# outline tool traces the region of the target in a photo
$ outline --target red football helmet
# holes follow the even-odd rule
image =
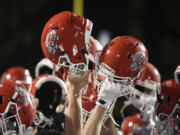
[[[40,119],[36,119],[35,124],[40,126],[41,127],[49,126],[50,128],[55,120],[50,118],[55,115],[57,112],[61,112],[65,110],[64,105],[63,105],[66,99],[66,97],[68,94],[67,89],[64,82],[58,77],[54,75],[47,74],[43,74],[36,78],[34,80],[30,89],[30,91],[35,98],[36,102],[37,110],[41,112],[42,116]]]
[[[1,83],[9,82],[13,83],[17,81],[19,81],[25,84],[31,84],[33,79],[32,78],[32,77],[28,69],[25,69],[24,67],[14,66],[16,67],[12,67],[6,70],[8,71],[5,71],[5,74],[4,72],[1,79]]]
[[[167,80],[161,83],[161,88],[160,95],[158,95],[158,100],[156,106],[156,113],[157,119],[156,123],[157,127],[157,132],[171,134],[175,134],[178,132],[180,132],[180,128],[178,123],[180,120],[180,86],[176,83],[175,79],[170,79],[172,80]]]
[[[26,88],[23,84],[19,84],[8,82],[4,82],[0,87],[0,129],[0,133],[4,135],[7,134],[15,134],[22,135],[25,129],[31,125],[35,117],[36,111],[35,103],[33,98]]]
[[[149,63],[145,64],[144,69],[141,76],[139,80],[143,81],[147,80],[145,79],[151,80],[157,83],[160,83],[161,81],[161,76],[158,70],[153,64],[148,62]]]
[[[123,86],[131,85],[133,80],[139,78],[140,72],[142,72],[144,65],[148,60],[148,54],[146,48],[143,43],[136,39],[136,38],[128,36],[119,36],[111,41],[109,44],[104,47],[101,54],[99,58],[99,62],[97,67],[98,71],[98,73],[102,75],[104,79],[108,76],[109,80],[118,82],[122,83]],[[128,91],[124,93],[128,94]],[[98,82],[95,83],[98,84]]]
[[[156,94],[160,84],[161,78],[160,74],[158,70],[155,66],[148,62],[148,63],[145,64],[144,69],[141,76],[139,80],[136,81],[133,91],[128,95],[128,99],[132,102],[132,104],[142,112],[149,115],[152,114],[153,114],[154,110],[155,104],[157,100]]]
[[[73,13],[68,11],[64,11],[57,14],[50,18],[48,22],[46,24],[43,30],[41,38],[41,45],[44,55],[54,63],[59,65],[59,67],[63,66],[67,67],[76,72],[79,71],[85,71],[88,67],[88,60],[89,44],[88,44],[92,28],[93,25],[91,21]]]
[[[180,65],[178,66],[177,67],[174,73],[174,77],[178,85],[180,85]]]
[[[124,120],[122,124],[121,129],[123,135],[152,135],[153,133],[153,128],[150,124],[145,121],[143,121],[143,115],[140,113],[138,113],[133,115],[129,117],[128,117]]]

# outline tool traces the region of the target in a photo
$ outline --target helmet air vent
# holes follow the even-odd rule
[[[169,95],[167,98],[167,104],[170,105],[170,103],[171,99]]]
[[[128,60],[131,56],[131,53],[129,53],[128,58]]]
[[[0,103],[2,106],[3,102],[3,96],[0,96]]]
[[[59,30],[59,28],[60,27],[56,26],[51,29],[53,30]]]

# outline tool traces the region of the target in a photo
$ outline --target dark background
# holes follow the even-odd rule
[[[180,2],[176,0],[167,1],[169,0],[84,0],[84,17],[90,19],[94,24],[92,34],[96,39],[101,30],[105,29],[111,31],[111,39],[121,35],[130,35],[135,37],[142,41],[148,49],[149,57],[149,61],[157,67],[161,75],[162,81],[172,78],[175,69],[180,62],[180,44],[179,46],[180,38],[180,7],[179,9]],[[67,10],[72,11],[72,7],[73,3],[72,0],[0,0],[0,5],[0,74],[10,67],[15,66],[22,66],[30,70],[30,72],[34,78],[34,69],[37,63],[44,57],[41,48],[40,41],[42,29],[47,21],[56,13]],[[131,108],[124,112],[127,116],[138,111]],[[119,111],[115,111],[115,117],[118,123],[123,120],[119,116]],[[117,102],[118,110],[123,104],[124,99],[122,98]]]
[[[84,17],[90,19],[94,24],[92,34],[96,39],[99,32],[103,29],[109,30],[112,34],[112,38],[113,38],[119,35],[130,35],[135,37],[142,41],[148,49],[149,57],[149,61],[155,65],[161,73],[162,81],[173,77],[173,74],[176,67],[180,62],[179,60],[180,56],[179,52],[180,48],[179,42],[180,40],[179,36],[180,32],[180,15],[179,17],[180,9],[178,0],[164,1],[166,0],[95,0],[84,0]],[[1,0],[0,5],[0,60],[1,64],[0,69],[1,74],[8,68],[12,66],[23,66],[29,69],[34,78],[34,69],[37,62],[43,58],[43,54],[41,50],[40,42],[41,34],[43,27],[50,17],[61,11],[68,10],[72,11],[72,0],[57,0],[59,1],[51,0]]]

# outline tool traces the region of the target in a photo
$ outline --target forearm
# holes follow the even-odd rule
[[[66,135],[81,135],[82,133],[83,126],[82,122],[81,107],[81,89],[88,83],[88,79],[90,71],[87,71],[80,76],[76,76],[72,75],[71,71],[69,71],[68,73],[67,82],[66,80],[66,85],[68,89],[69,95],[69,103],[68,107],[66,111],[66,123],[65,121],[66,127]]]
[[[82,126],[81,117],[81,106],[80,97],[75,97],[78,96],[73,93],[70,93],[69,98],[69,102],[68,107],[66,111],[66,135],[81,135]]]
[[[107,111],[108,110],[98,105],[96,105],[94,109],[93,110],[93,111],[90,116],[85,126],[83,131],[83,135],[100,135],[100,133],[104,117]]]
[[[101,135],[114,135],[118,134],[118,130],[117,130],[115,125],[110,117],[109,117],[104,126],[107,128],[103,128],[101,131]]]

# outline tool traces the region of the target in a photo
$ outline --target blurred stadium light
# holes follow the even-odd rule
[[[110,36],[112,35],[110,31],[106,29],[101,30],[98,34],[98,40],[103,46],[103,47],[110,41],[112,37]]]

